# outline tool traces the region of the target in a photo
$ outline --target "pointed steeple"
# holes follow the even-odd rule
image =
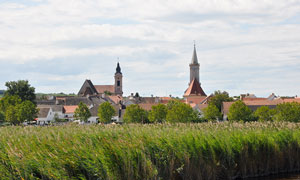
[[[196,50],[195,43],[194,44],[194,49],[192,59],[191,64],[200,64],[198,62]]]
[[[121,69],[119,63],[119,62],[117,63],[116,74],[118,73],[123,74],[121,73]]]

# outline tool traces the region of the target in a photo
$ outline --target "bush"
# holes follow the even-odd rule
[[[204,119],[206,119],[208,121],[216,121],[220,119],[222,119],[222,115],[218,108],[213,104],[209,104],[208,107],[203,110],[204,115]]]

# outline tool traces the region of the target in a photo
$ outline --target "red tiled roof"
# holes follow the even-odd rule
[[[148,111],[151,110],[152,106],[158,105],[158,103],[140,103],[142,104],[138,104],[141,108]]]
[[[74,106],[63,106],[64,110],[63,109],[64,113],[69,114],[70,114],[74,113],[76,109],[78,106],[76,105],[72,105]]]
[[[114,93],[115,92],[114,85],[94,85],[94,86],[98,93],[104,93],[106,91],[110,91],[108,92]]]
[[[244,100],[242,101],[260,101],[269,100],[266,98],[256,98],[246,97],[242,99]]]
[[[115,96],[108,96],[115,104],[119,104],[120,101],[124,99],[122,97],[118,95],[113,95]]]
[[[188,88],[185,92],[184,96],[191,96],[195,95],[200,96],[206,96],[206,95],[202,88],[201,87],[199,82],[195,79],[193,79],[193,80],[190,84]]]
[[[186,97],[187,104],[188,103],[192,103],[199,104],[203,102],[207,97],[205,96],[190,96]]]

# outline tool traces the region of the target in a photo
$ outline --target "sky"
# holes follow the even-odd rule
[[[247,93],[252,93],[260,97],[264,97],[274,93],[280,96],[291,96],[300,95],[300,0],[162,0],[65,0],[0,0],[0,89],[6,89],[5,82],[25,79],[36,88],[36,92],[51,93],[56,92],[77,93],[85,80],[90,78],[95,85],[114,84],[114,75],[117,62],[119,61],[122,69],[124,95],[137,92],[143,96],[182,96],[189,83],[189,64],[191,60],[195,40],[200,68],[200,83],[206,94],[210,94],[217,90],[227,91],[231,96]]]

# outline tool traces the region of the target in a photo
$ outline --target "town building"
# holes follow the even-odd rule
[[[83,97],[95,95],[100,96],[105,94],[108,95],[117,95],[122,96],[123,94],[123,76],[121,70],[121,68],[119,63],[118,61],[116,71],[114,77],[114,85],[94,85],[91,80],[86,79],[78,93],[79,98],[80,97]]]
[[[200,65],[198,61],[196,49],[195,44],[194,47],[191,63],[189,64],[190,68],[190,78],[189,85],[185,92],[184,91],[184,96],[183,96],[186,101],[186,103],[191,104],[203,104],[203,103],[207,102],[207,96],[203,89],[202,89],[200,81],[200,73],[199,75],[200,69]]]

